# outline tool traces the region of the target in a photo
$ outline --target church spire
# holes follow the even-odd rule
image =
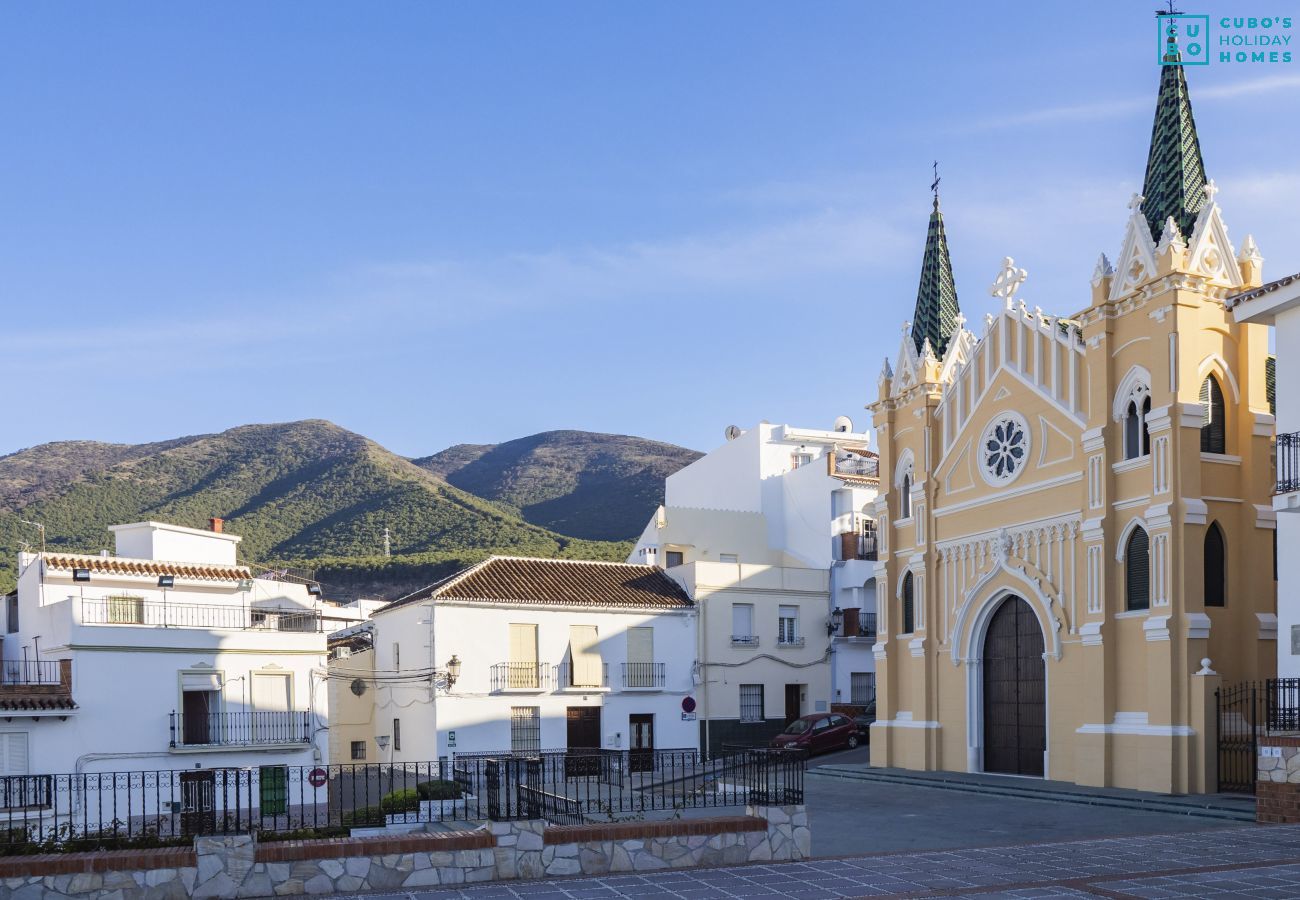
[[[927,338],[936,356],[942,357],[952,336],[958,327],[957,318],[960,312],[940,205],[938,189],[937,161],[935,167],[935,180],[931,187],[934,194],[911,333],[918,352],[921,353]]]
[[[1172,217],[1183,235],[1191,236],[1199,212],[1205,201],[1204,190],[1206,178],[1183,66],[1177,62],[1181,59],[1175,22],[1171,19],[1167,27],[1166,52],[1163,59],[1158,99],[1143,190],[1145,199],[1142,210],[1150,227],[1153,240],[1159,240],[1167,220]]]

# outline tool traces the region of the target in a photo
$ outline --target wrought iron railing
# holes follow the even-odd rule
[[[732,635],[730,643],[734,647],[739,647],[754,648],[760,645],[759,637],[756,635]]]
[[[666,668],[664,663],[642,662],[622,663],[622,680],[624,688],[661,688],[665,686],[666,680]]]
[[[1266,681],[1265,697],[1267,729],[1271,732],[1300,732],[1300,678],[1277,678]]]
[[[1277,475],[1276,494],[1282,494],[1300,491],[1300,431],[1276,435],[1276,469]]]
[[[555,822],[608,821],[655,812],[677,814],[684,810],[803,802],[804,761],[801,754],[772,750],[738,750],[704,760],[696,750],[575,750],[522,757],[504,754],[391,765],[265,765],[242,768],[214,768],[0,777],[0,855],[114,848],[190,845],[195,835],[258,832],[264,841],[281,836],[346,836],[352,829],[427,822],[544,818]]]
[[[256,710],[240,712],[186,713],[173,711],[170,715],[170,747],[217,746],[253,746],[273,744],[310,744],[312,733],[311,713],[303,711]]]
[[[0,665],[0,686],[37,685],[59,685],[61,681],[59,660],[4,660]]]
[[[121,625],[222,630],[263,630],[285,632],[318,632],[323,630],[321,612],[294,607],[252,607],[229,605],[177,603],[147,600],[139,597],[123,595],[82,599],[82,623],[96,625]]]
[[[600,688],[608,687],[608,663],[600,663],[597,671],[596,664],[574,667],[571,662],[561,663],[557,668],[557,687],[561,689]]]
[[[490,666],[490,676],[491,690],[495,692],[515,690],[544,690],[550,687],[551,665],[544,663],[518,662],[505,662]]]

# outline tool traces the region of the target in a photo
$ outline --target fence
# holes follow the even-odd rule
[[[0,665],[0,685],[59,685],[61,681],[59,660],[5,660]]]
[[[1300,732],[1300,678],[1276,678],[1268,680],[1266,692],[1266,717],[1267,727],[1270,732]]]
[[[265,630],[287,632],[317,632],[323,629],[321,614],[317,611],[294,607],[255,607],[209,604],[170,603],[163,601],[148,601],[136,596],[121,595],[101,598],[82,599],[82,623],[96,625],[124,625],[225,630]]]
[[[1276,470],[1277,474],[1276,493],[1281,494],[1300,491],[1300,431],[1276,435]]]
[[[453,760],[387,765],[287,766],[0,777],[0,854],[183,844],[196,835],[260,832],[265,840],[288,835],[343,835],[353,828],[445,821],[545,818],[562,825],[632,813],[802,802],[804,762],[797,754],[771,750],[744,750],[703,762],[696,750],[573,751],[512,755],[458,757]]]

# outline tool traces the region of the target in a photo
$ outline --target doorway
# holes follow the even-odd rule
[[[1045,739],[1046,735],[1044,638],[1039,622],[1027,602],[1013,595],[1004,600],[990,619],[983,647],[983,768],[986,772],[1040,777],[1044,776]]]
[[[182,697],[182,741],[184,745],[203,745],[216,743],[220,724],[217,712],[220,702],[220,695],[218,691],[198,690],[184,690]]]
[[[787,726],[802,715],[802,705],[801,701],[802,685],[798,684],[785,684],[785,722]]]
[[[629,718],[629,753],[628,768],[629,772],[652,772],[654,768],[654,718],[652,714],[631,714]]]
[[[601,708],[596,706],[581,706],[566,708],[567,730],[567,750],[565,760],[565,768],[566,778],[599,774],[599,766],[601,723]]]
[[[181,798],[180,810],[181,830],[183,835],[201,835],[215,832],[215,770],[197,770],[181,772],[179,778]]]

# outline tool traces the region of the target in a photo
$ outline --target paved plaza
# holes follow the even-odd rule
[[[1300,895],[1300,826],[1237,826],[1170,835],[1156,834],[1106,839],[820,859],[803,862],[525,882],[506,882],[463,888],[367,895],[367,900],[646,900],[656,896],[675,900],[826,900],[857,897],[1229,897],[1294,898]]]

